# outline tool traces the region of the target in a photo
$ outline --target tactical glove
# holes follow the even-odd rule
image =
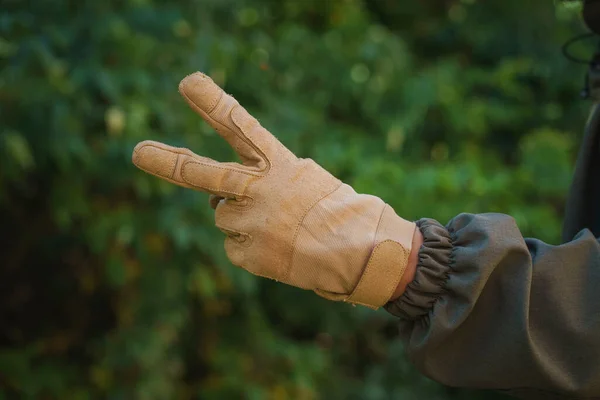
[[[378,308],[389,300],[400,281],[407,265],[415,224],[399,217],[391,207],[375,196],[358,194],[310,159],[298,158],[265,129],[231,96],[227,94],[203,73],[195,73],[182,80],[178,89],[191,107],[227,141],[241,158],[242,163],[220,162],[197,155],[185,148],[177,148],[153,141],[142,141],[133,150],[133,162],[138,168],[175,184],[209,193],[215,213],[216,226],[226,234],[225,249],[230,261],[254,274],[313,291],[322,297]]]

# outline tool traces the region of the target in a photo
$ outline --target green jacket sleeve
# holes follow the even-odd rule
[[[400,318],[401,334],[412,362],[427,376],[449,386],[500,390],[528,398],[559,399],[600,398],[600,243],[590,230],[583,229],[570,241],[558,246],[548,245],[537,239],[524,239],[512,217],[500,214],[461,214],[444,227],[432,219],[419,220],[418,225],[424,237],[424,243],[420,250],[415,279],[399,299],[386,305],[387,310]]]

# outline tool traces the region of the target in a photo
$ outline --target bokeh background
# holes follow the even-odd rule
[[[195,70],[204,71],[236,98],[299,156],[312,158],[359,191],[382,197],[407,219],[433,217],[444,223],[460,212],[503,212],[515,217],[524,234],[558,244],[565,197],[590,103],[579,99],[585,67],[565,60],[560,51],[562,43],[584,30],[574,1],[562,6],[550,0],[437,0],[402,2],[393,0],[2,0],[0,12],[0,398],[47,399],[501,399],[494,393],[445,388],[420,375],[406,359],[394,318],[385,313],[329,302],[311,293],[257,278],[229,264],[205,194],[172,186],[134,169],[129,158],[136,142],[151,139],[186,147],[219,160],[234,160],[234,154],[176,93],[179,80]],[[573,49],[588,58],[594,41]]]

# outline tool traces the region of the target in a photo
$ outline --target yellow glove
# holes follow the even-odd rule
[[[299,159],[265,129],[231,96],[227,94],[203,73],[194,73],[181,81],[179,91],[193,109],[233,147],[242,160],[242,164],[230,162],[223,163],[199,156],[187,149],[173,147],[153,141],[143,141],[136,146],[133,153],[133,162],[138,168],[175,184],[210,193],[217,227],[226,234],[225,249],[230,261],[254,274],[313,291],[329,300],[340,300],[376,308],[383,305],[389,300],[401,279],[407,265],[416,225],[397,216],[391,207],[377,197],[357,193],[310,159]]]

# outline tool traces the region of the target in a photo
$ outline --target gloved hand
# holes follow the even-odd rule
[[[142,141],[133,150],[133,163],[142,170],[178,185],[210,193],[217,227],[226,234],[225,249],[230,261],[254,274],[313,291],[329,300],[339,300],[377,308],[388,301],[401,279],[408,261],[416,225],[397,216],[391,207],[377,197],[357,193],[310,159],[299,159],[265,129],[231,96],[227,94],[203,73],[195,73],[182,80],[178,89],[190,106],[230,144],[241,158],[242,163],[220,162],[197,155],[185,148],[177,148],[153,141]]]

